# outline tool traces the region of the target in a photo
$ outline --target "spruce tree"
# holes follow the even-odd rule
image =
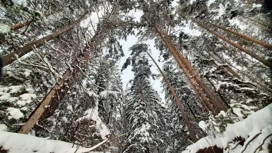
[[[133,82],[131,86],[129,95],[125,102],[125,110],[126,126],[128,134],[123,152],[157,152],[161,152],[163,148],[162,130],[165,125],[164,120],[162,117],[160,110],[162,107],[160,104],[161,100],[159,98],[158,94],[152,87],[149,79],[151,79],[151,73],[149,61],[144,52],[148,50],[147,45],[145,44],[137,44],[131,47],[132,66],[132,70],[134,73],[134,77]]]

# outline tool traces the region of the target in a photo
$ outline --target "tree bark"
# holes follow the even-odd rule
[[[195,142],[198,140],[196,136],[196,133],[192,124],[192,121],[187,114],[183,105],[181,101],[171,85],[168,79],[167,78],[167,77],[153,58],[148,52],[146,52],[155,64],[157,68],[160,72],[163,77],[163,78],[167,85],[170,90],[170,91],[174,98],[174,100],[176,103],[181,113],[182,117],[183,118],[186,125],[187,125],[190,137],[194,143]]]
[[[18,49],[9,54],[3,56],[3,66],[6,66],[10,64],[16,60],[16,59],[21,57],[33,50],[33,48],[37,48],[45,44],[46,42],[51,40],[68,31],[77,25],[86,17],[88,13],[85,13],[84,15],[77,20],[66,26],[57,30],[51,34],[35,41],[33,41],[25,45],[25,46]]]
[[[237,43],[234,42],[219,34],[207,28],[203,23],[197,21],[193,21],[196,23],[201,27],[206,30],[213,35],[218,38],[226,42],[236,48],[237,48],[248,55],[257,60],[266,66],[272,69],[272,63],[259,56],[251,51],[247,49],[242,47],[242,46]]]
[[[10,28],[13,30],[17,30],[26,26],[27,24],[28,26],[31,22],[32,21],[27,21],[25,22],[16,24],[11,26]]]
[[[188,61],[189,60],[185,59],[178,48],[168,35],[161,27],[157,26],[155,28],[156,33],[160,36],[160,37],[168,49],[175,59],[179,66],[183,71],[186,76],[190,82],[197,95],[198,95],[202,102],[202,103],[207,110],[213,112],[211,113],[215,114],[219,113],[221,110],[225,110],[228,108],[223,103],[215,94],[211,89],[206,86],[204,82],[198,75],[198,74],[191,65]]]
[[[268,49],[272,49],[272,45],[270,44],[268,44],[262,41],[256,39],[247,35],[245,35],[243,34],[238,32],[231,29],[229,29],[223,26],[208,22],[210,24],[218,28],[219,28],[224,31],[228,32],[244,39],[260,45]]]
[[[55,107],[53,111],[58,107],[53,105],[58,105],[59,101],[61,101],[66,94],[70,87],[74,82],[77,74],[80,70],[82,68],[86,65],[90,58],[90,53],[95,50],[98,45],[102,42],[109,29],[113,27],[104,26],[99,29],[101,30],[96,32],[92,39],[86,46],[83,51],[83,55],[79,55],[79,57],[71,64],[71,68],[68,68],[62,76],[52,88],[51,90],[44,98],[41,102],[39,106],[34,110],[27,121],[20,130],[19,133],[27,134],[34,126],[39,119],[44,115],[47,117],[53,113],[45,114],[44,114],[47,109],[48,111],[48,106],[52,105]]]

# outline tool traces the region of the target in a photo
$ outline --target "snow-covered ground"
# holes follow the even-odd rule
[[[54,140],[48,140],[44,138],[39,138],[34,136],[28,135],[20,134],[5,132],[1,131],[0,134],[0,152],[3,150],[8,150],[8,153],[60,153],[86,153],[84,152],[93,153],[99,153],[97,152],[92,152],[92,149],[93,150],[99,146],[107,141],[108,140],[105,140],[95,146],[91,148],[85,148],[74,145],[70,143]]]
[[[267,149],[269,144],[272,140],[272,103],[264,108],[252,114],[245,119],[239,122],[232,124],[228,125],[225,132],[221,134],[218,134],[214,137],[209,136],[201,139],[197,142],[187,147],[183,153],[194,153],[201,149],[207,148],[211,146],[216,146],[224,149],[224,153],[268,153]],[[233,142],[234,139],[240,137],[245,139],[244,145],[238,145],[238,142]]]

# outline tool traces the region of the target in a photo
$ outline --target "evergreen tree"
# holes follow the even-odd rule
[[[145,44],[137,44],[131,47],[132,64],[134,75],[133,83],[130,89],[131,90],[128,97],[125,102],[125,110],[126,126],[128,134],[123,152],[162,152],[163,146],[162,132],[161,131],[165,125],[164,120],[162,117],[160,110],[161,109],[160,102],[161,102],[157,93],[152,87],[149,79],[150,79],[152,75],[150,69],[150,65],[148,60],[144,52],[148,50],[147,45]]]

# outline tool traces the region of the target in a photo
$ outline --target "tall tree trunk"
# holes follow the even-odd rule
[[[243,52],[247,54],[253,58],[257,60],[262,63],[268,67],[272,69],[272,63],[270,61],[266,60],[263,58],[259,56],[251,51],[247,49],[242,47],[242,46],[237,43],[236,43],[221,35],[213,31],[206,27],[203,23],[197,21],[193,21],[196,23],[201,27],[206,30],[213,35],[218,38],[221,39],[234,47],[237,48]]]
[[[160,37],[168,49],[175,59],[179,66],[183,71],[186,76],[187,77],[196,93],[199,97],[208,111],[210,111],[214,114],[218,114],[221,110],[225,110],[228,108],[224,104],[209,87],[206,86],[204,82],[198,75],[198,74],[191,65],[188,61],[189,60],[185,59],[178,48],[168,35],[161,27],[157,26],[155,28],[156,33],[160,36]]]
[[[151,55],[147,52],[146,52],[155,64],[157,68],[160,72],[163,77],[163,78],[167,85],[170,90],[170,91],[174,98],[174,100],[176,103],[181,113],[182,117],[184,120],[186,125],[187,125],[190,137],[194,143],[195,142],[198,140],[196,136],[196,133],[193,126],[192,122],[193,122],[189,117],[186,112],[184,107],[181,101],[171,85],[168,79],[167,78],[167,77],[156,62]]]
[[[271,49],[272,49],[272,45],[270,44],[268,44],[262,41],[256,39],[247,35],[245,35],[236,31],[235,31],[231,29],[229,29],[223,26],[208,22],[210,24],[218,28],[222,29],[222,30],[230,33],[240,37],[244,39],[260,45],[266,48]]]
[[[16,60],[16,59],[21,57],[33,50],[33,48],[37,48],[45,44],[46,42],[51,40],[57,37],[73,28],[73,27],[77,25],[86,17],[88,13],[85,13],[84,15],[77,20],[66,26],[57,30],[51,34],[35,41],[29,43],[25,45],[25,46],[18,49],[9,54],[3,56],[3,66],[10,64]]]
[[[96,32],[92,39],[86,46],[83,51],[83,56],[81,55],[76,59],[74,61],[71,65],[71,68],[68,68],[62,76],[52,88],[51,90],[44,98],[41,102],[39,106],[34,110],[27,121],[20,130],[19,133],[22,133],[27,134],[33,128],[35,124],[41,117],[43,115],[47,116],[52,114],[52,112],[48,114],[44,111],[48,110],[47,106],[51,106],[52,105],[55,107],[53,111],[55,110],[58,104],[63,98],[69,89],[72,84],[74,83],[77,73],[81,71],[79,70],[85,66],[88,62],[90,58],[90,53],[96,49],[96,48],[103,40],[108,31],[111,27],[106,26],[102,25],[103,27],[100,28],[100,30]]]

